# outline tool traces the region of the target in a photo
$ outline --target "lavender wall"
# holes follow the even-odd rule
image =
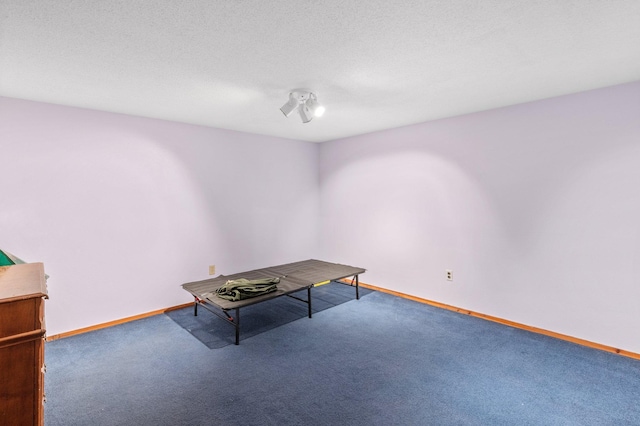
[[[50,335],[188,302],[190,297],[178,286],[185,281],[207,278],[207,265],[217,264],[218,274],[313,257],[367,267],[364,282],[640,353],[640,265],[640,82],[325,143],[320,145],[142,118],[64,107],[0,97],[0,151],[3,191],[0,201],[0,247],[31,261],[43,261],[51,278],[47,320]],[[454,282],[445,281],[445,269],[453,269]]]
[[[47,307],[47,334],[51,335],[192,301],[179,284],[208,277],[208,264],[217,264],[217,273],[227,273],[318,256],[318,145],[242,133],[5,98],[0,98],[0,148],[2,187],[0,202],[0,247],[28,261],[43,261],[50,277]]]
[[[362,280],[371,284],[635,352],[640,350],[640,111],[640,82],[323,143],[320,152],[322,257],[369,268]],[[453,282],[445,280],[445,269],[453,270]]]

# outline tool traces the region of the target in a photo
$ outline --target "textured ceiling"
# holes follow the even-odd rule
[[[316,1],[294,0],[0,0],[0,96],[40,101],[317,142],[622,83],[640,80],[640,0],[467,0],[328,0]],[[290,88],[311,87],[328,110],[324,116],[304,125],[295,114],[286,119],[278,109],[287,99]]]

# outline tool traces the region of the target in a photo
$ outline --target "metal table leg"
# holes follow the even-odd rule
[[[240,325],[240,316],[239,312],[240,312],[239,308],[235,308],[235,321],[233,321],[235,326],[235,345],[239,345]]]

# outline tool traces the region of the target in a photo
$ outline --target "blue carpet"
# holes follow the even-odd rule
[[[242,340],[240,345],[211,350],[169,317],[161,315],[47,343],[46,406],[45,417],[47,426],[66,425],[450,425],[640,425],[640,365],[638,361],[372,291],[359,301],[351,300],[315,314],[312,320],[305,317]]]
[[[240,337],[241,341],[299,319],[308,317],[308,305],[298,300],[285,296],[277,298],[254,305],[248,306],[240,310],[241,321],[240,326],[241,332]],[[212,349],[220,348],[235,343],[235,328],[200,306],[198,310],[198,316],[193,315],[195,310],[191,307],[167,312],[166,315],[208,347]],[[355,287],[336,282],[332,282],[312,289],[312,314],[316,313],[355,299]],[[373,291],[362,287],[359,292],[361,298]],[[293,294],[306,301],[306,290]],[[230,312],[231,316],[235,314],[234,310]]]

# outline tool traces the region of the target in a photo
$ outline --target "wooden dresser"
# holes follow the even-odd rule
[[[45,333],[44,310],[44,300],[47,294],[43,263],[28,263],[0,267],[0,425],[12,426],[33,425],[44,425],[44,341]]]

